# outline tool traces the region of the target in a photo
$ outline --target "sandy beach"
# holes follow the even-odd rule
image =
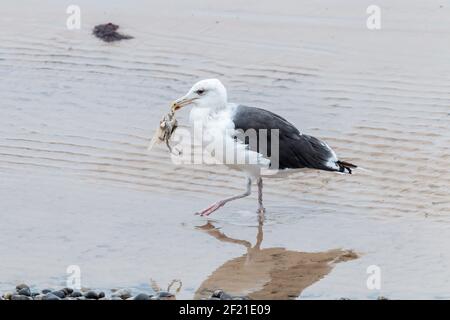
[[[151,279],[164,288],[175,279],[183,281],[177,299],[200,299],[219,287],[234,294],[267,299],[355,299],[398,298],[450,299],[450,170],[450,90],[450,60],[448,4],[442,1],[377,1],[382,10],[382,29],[368,31],[366,9],[372,2],[355,0],[314,2],[286,0],[277,5],[270,0],[217,2],[186,0],[76,1],[81,9],[81,30],[68,30],[66,25],[68,1],[38,1],[17,0],[0,2],[0,131],[0,243],[0,293],[23,282],[41,288],[65,286],[68,265],[80,266],[83,286],[97,289],[128,288],[152,293]],[[230,101],[269,109],[288,119],[303,132],[324,139],[338,154],[366,169],[350,176],[315,171],[301,172],[284,180],[268,179],[265,186],[266,221],[261,226],[255,213],[256,195],[228,205],[207,220],[193,213],[218,199],[242,191],[243,175],[219,166],[175,165],[164,147],[147,152],[147,146],[160,119],[172,100],[184,94],[196,80],[217,77],[228,87]],[[114,43],[104,43],[91,34],[95,25],[109,22],[119,24],[122,32],[135,38]],[[367,268],[375,265],[381,269],[381,288],[369,289]],[[180,110],[179,123],[187,126],[188,110]]]

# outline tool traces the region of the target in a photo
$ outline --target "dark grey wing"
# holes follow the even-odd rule
[[[251,143],[249,135],[245,134],[241,136],[237,133],[236,138],[249,145],[249,149],[260,153],[271,160],[271,168],[276,169],[277,163],[279,169],[311,168],[330,171],[341,171],[334,153],[325,143],[314,137],[302,134],[290,123],[285,119],[269,111],[263,109],[239,105],[233,117],[233,121],[237,130],[245,132],[250,129],[254,129],[257,132],[262,129],[267,129],[267,148],[265,143],[260,144],[260,139],[266,135],[257,134],[257,143]],[[277,158],[276,150],[271,150],[277,145],[272,146],[272,137],[277,132],[270,129],[278,129],[279,150]],[[274,143],[276,142],[274,136]],[[261,146],[265,149],[262,150]]]

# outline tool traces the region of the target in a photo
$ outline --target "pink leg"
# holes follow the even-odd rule
[[[249,196],[251,193],[251,179],[247,177],[247,188],[245,193],[231,197],[221,200],[213,204],[207,208],[201,211],[196,213],[197,214],[203,216],[208,216],[215,211],[222,207],[227,203],[231,201]]]

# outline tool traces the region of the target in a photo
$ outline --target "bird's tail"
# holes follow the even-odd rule
[[[358,168],[357,167],[357,166],[351,163],[343,161],[337,161],[336,163],[339,167],[339,172],[345,173],[352,174],[352,169]]]

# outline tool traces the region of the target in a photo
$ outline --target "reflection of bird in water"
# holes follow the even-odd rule
[[[230,238],[216,228],[209,222],[199,228],[220,241],[244,245],[248,252],[242,256],[229,260],[213,272],[201,285],[195,293],[194,299],[208,298],[214,290],[221,289],[229,294],[237,296],[245,295],[253,299],[296,299],[303,290],[324,277],[332,270],[334,263],[356,259],[357,255],[353,252],[335,249],[324,252],[316,252],[312,253],[292,251],[281,248],[269,248],[261,249],[261,244],[263,240],[263,218],[260,216],[255,246],[248,241]]]

